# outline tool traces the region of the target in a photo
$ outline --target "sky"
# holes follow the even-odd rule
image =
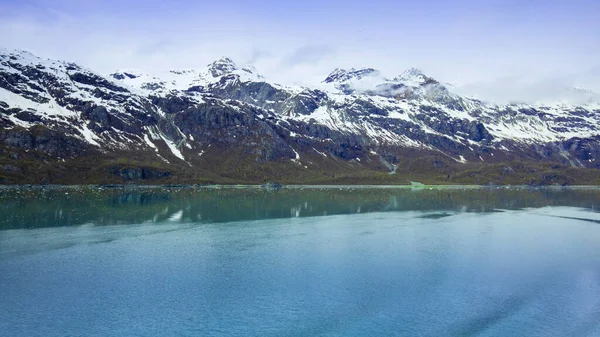
[[[0,46],[10,49],[24,49],[44,58],[73,61],[105,74],[121,69],[134,69],[149,73],[171,69],[201,68],[225,55],[242,65],[254,65],[265,77],[281,83],[311,84],[321,82],[334,68],[373,67],[392,78],[412,66],[445,83],[452,83],[454,90],[490,100],[532,100],[564,94],[566,88],[577,86],[600,92],[600,1],[596,0],[505,0],[424,0],[418,1],[358,0],[221,0],[217,1],[165,0],[0,0]]]

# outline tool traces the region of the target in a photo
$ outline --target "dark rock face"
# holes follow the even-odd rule
[[[220,81],[209,86],[208,91],[212,94],[218,97],[227,99],[236,100],[246,103],[261,106],[272,105],[283,102],[291,96],[288,92],[276,88],[270,84],[265,82],[243,82],[239,81],[239,76],[235,75],[229,75],[221,78]]]
[[[0,138],[3,142],[5,144],[12,147],[20,148],[25,149],[29,149],[33,148],[34,141],[31,133],[26,130],[18,130],[10,129],[8,130],[4,130],[0,131]]]
[[[568,140],[562,143],[561,146],[564,152],[571,154],[582,166],[594,167],[595,168],[600,168],[600,137],[596,136],[588,139],[574,138]]]
[[[13,165],[5,165],[1,167],[4,172],[15,173],[20,173],[22,172],[21,168],[18,167]]]
[[[294,154],[290,147],[279,135],[273,125],[268,122],[257,119],[252,112],[253,107],[246,107],[248,112],[244,113],[231,107],[213,102],[191,106],[176,115],[173,120],[174,125],[186,135],[191,135],[196,139],[205,144],[217,144],[223,147],[230,147],[234,146],[246,148],[249,154],[255,154],[257,161],[268,161],[280,158],[293,158]],[[255,114],[261,110],[254,110]]]
[[[141,85],[141,88],[144,89],[154,91],[156,91],[160,89],[164,89],[165,83],[163,82],[159,82],[161,83],[145,83]]]
[[[23,121],[30,122],[41,122],[42,118],[38,115],[31,111],[19,111],[19,112],[15,114],[17,118]]]
[[[287,114],[296,115],[310,115],[320,106],[327,101],[327,94],[321,91],[317,90],[306,90],[302,92],[289,98],[285,103],[285,107],[288,107]]]
[[[119,80],[123,80],[127,78],[132,79],[134,79],[138,77],[136,75],[125,72],[121,73],[116,73],[109,75],[113,78]]]
[[[17,128],[0,130],[0,142],[12,147],[28,150],[35,150],[47,153],[54,156],[61,157],[79,156],[91,150],[90,146],[85,142],[73,137],[67,135],[63,132],[52,130],[41,126],[37,126],[28,130]]]
[[[68,75],[72,81],[73,81],[88,85],[94,86],[100,88],[105,88],[112,91],[119,92],[128,92],[128,90],[124,88],[115,85],[111,83],[105,79],[98,76],[77,72]]]
[[[489,144],[493,139],[493,136],[489,133],[481,122],[464,120],[449,117],[436,108],[422,106],[421,110],[425,112],[416,116],[416,117],[434,130],[444,134],[449,134],[458,135],[476,142],[480,142],[484,141]]]
[[[84,108],[82,115],[89,120],[95,125],[97,124],[104,125],[110,125],[110,116],[108,111],[105,107],[99,106],[95,106],[91,105],[88,107]]]
[[[359,116],[365,116],[372,115],[383,116],[385,117],[389,115],[388,111],[379,107],[368,101],[361,99],[355,100],[353,105],[349,107],[349,113],[354,116],[358,117]]]
[[[125,79],[127,77],[122,74],[116,73],[115,74],[111,74],[111,75],[114,79],[121,80]]]
[[[167,177],[171,175],[171,173],[151,168],[141,167],[135,167],[131,168],[127,167],[112,167],[108,169],[109,173],[117,175],[123,179],[128,181],[147,180],[157,179]]]
[[[165,97],[161,97],[155,96],[151,97],[151,102],[156,106],[163,111],[168,114],[172,114],[183,111],[188,108],[194,105],[195,102],[186,97],[181,97],[173,95],[169,95]]]
[[[330,129],[322,125],[315,123],[313,119],[307,123],[299,123],[297,122],[290,125],[292,129],[306,135],[310,137],[321,139],[338,139],[343,138],[341,134]]]
[[[486,141],[486,143],[490,143],[494,139],[492,135],[488,132],[484,125],[480,122],[472,121],[467,124],[466,128],[468,136],[468,139],[478,142]]]
[[[0,73],[0,87],[38,103],[48,103],[48,99],[40,96],[38,92],[44,90],[30,80],[42,77],[41,72],[37,71],[36,69],[34,75],[26,68],[18,67],[24,71],[20,74],[16,73]],[[24,75],[28,73],[31,77]]]

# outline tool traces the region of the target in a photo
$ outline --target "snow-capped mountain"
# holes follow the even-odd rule
[[[224,57],[210,64],[202,71],[193,69],[179,70],[173,70],[152,75],[143,73],[135,70],[120,70],[110,75],[112,78],[129,87],[136,93],[142,95],[150,95],[148,94],[163,95],[168,94],[172,91],[179,92],[193,90],[197,91],[208,86],[209,84],[217,82],[225,75],[230,75],[235,76],[243,81],[260,81],[264,78],[251,67],[238,68],[231,59]]]
[[[483,182],[483,178],[498,182],[575,183],[577,175],[594,179],[600,164],[600,105],[590,103],[583,106],[555,105],[493,105],[453,93],[449,88],[416,68],[389,79],[373,68],[333,70],[317,87],[290,87],[270,82],[251,67],[239,67],[230,58],[221,58],[202,69],[176,70],[152,75],[133,70],[120,70],[105,76],[73,63],[42,59],[23,51],[0,50],[0,168],[5,168],[0,178],[7,182],[32,181],[65,182],[71,172],[76,182],[117,181],[121,179],[169,179],[188,182],[195,180],[256,182],[271,178],[302,182],[332,181],[336,177],[364,176],[367,181],[384,173],[382,182],[404,182],[411,177],[438,182]],[[487,167],[500,170],[490,175],[482,173]],[[577,168],[584,173],[563,175]],[[25,161],[39,164],[26,166]]]

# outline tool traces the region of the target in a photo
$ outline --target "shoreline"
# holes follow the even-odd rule
[[[276,187],[270,187],[265,185],[251,184],[222,184],[200,185],[195,184],[185,185],[169,185],[121,184],[100,185],[96,184],[69,185],[51,184],[26,184],[0,185],[0,190],[21,189],[82,189],[86,188],[91,189],[196,189],[198,190],[239,189],[279,190],[284,189],[294,190],[301,189],[374,189],[412,189],[410,190],[433,189],[447,190],[458,189],[600,189],[600,185],[568,185],[564,186],[552,185],[474,185],[470,184],[466,185],[373,185],[366,184],[348,185],[317,185],[311,184],[303,185],[297,184],[283,185]]]

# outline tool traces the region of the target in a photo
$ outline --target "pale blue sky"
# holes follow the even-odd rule
[[[600,0],[543,1],[443,0],[399,1],[372,0],[368,1],[303,1],[245,0],[198,1],[36,0],[0,0],[0,45],[9,48],[25,49],[44,57],[72,60],[102,72],[110,72],[119,68],[136,68],[142,70],[200,67],[225,54],[240,63],[254,63],[258,70],[280,81],[311,82],[320,80],[334,67],[367,66],[375,67],[392,76],[409,67],[419,67],[432,76],[444,81],[465,85],[497,81],[506,84],[506,78],[520,78],[529,81],[580,81],[572,84],[597,85],[600,62]]]

